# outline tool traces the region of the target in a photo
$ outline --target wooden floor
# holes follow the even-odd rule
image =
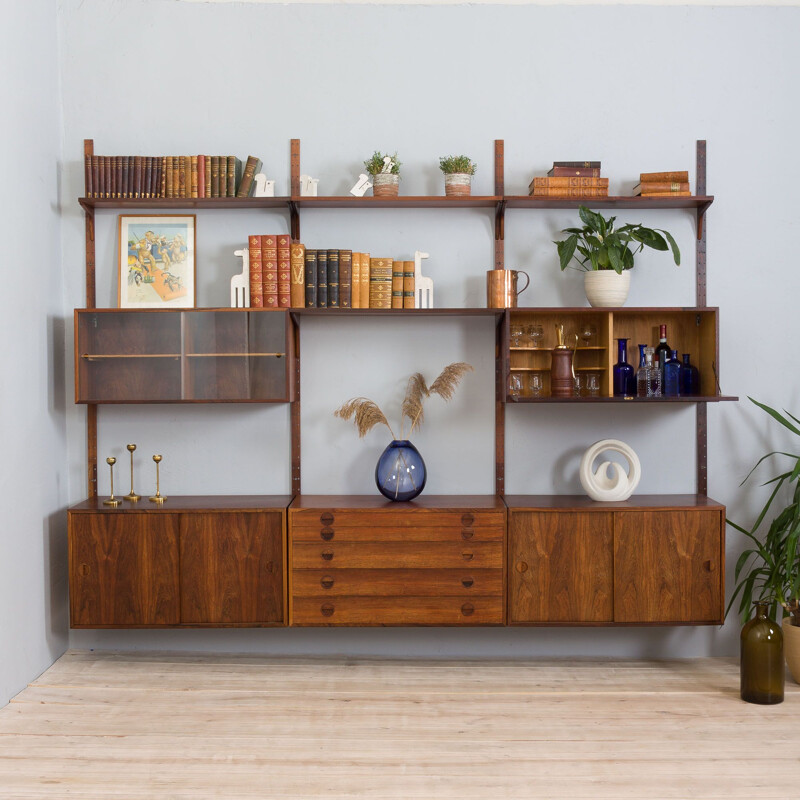
[[[768,707],[745,704],[738,697],[738,666],[734,660],[485,662],[267,659],[258,657],[69,652],[0,712],[0,798],[194,798],[293,798],[503,799],[702,798],[785,800],[798,797],[800,706],[800,687],[788,679],[785,703]]]

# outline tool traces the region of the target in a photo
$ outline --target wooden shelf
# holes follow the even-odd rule
[[[730,401],[738,401],[739,397],[719,395],[714,396],[659,397],[653,398],[596,397],[530,397],[524,396],[516,398],[508,396],[506,402],[513,403],[624,403],[647,404],[647,405],[665,403],[700,403]],[[587,370],[591,372],[600,370]],[[523,371],[516,369],[512,371]]]
[[[329,316],[403,316],[409,318],[423,316],[470,316],[499,318],[505,315],[505,309],[485,308],[444,308],[422,309],[378,309],[372,308],[368,309],[360,308],[297,308],[288,310],[294,318]]]
[[[289,197],[256,197],[238,198],[234,197],[218,198],[149,198],[133,199],[111,198],[91,198],[81,197],[78,201],[83,209],[87,211],[95,209],[137,209],[141,210],[156,209],[183,209],[187,208],[204,209],[229,209],[288,208]]]
[[[347,209],[358,208],[390,208],[394,209],[409,208],[435,208],[439,209],[478,208],[489,208],[496,209],[505,198],[498,196],[468,196],[464,197],[430,196],[406,196],[400,195],[396,197],[384,197],[324,196],[310,197],[292,196],[289,201],[296,207],[305,209],[322,208],[326,209],[339,208]]]
[[[580,206],[590,206],[594,208],[655,209],[679,209],[694,208],[704,212],[714,201],[714,196],[643,197],[639,196],[611,196],[603,198],[566,198],[519,195],[511,196],[506,195],[502,198],[508,208],[553,209],[576,209]]]

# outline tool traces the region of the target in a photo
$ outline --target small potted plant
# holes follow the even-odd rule
[[[565,240],[556,242],[562,272],[575,260],[580,266],[573,268],[585,270],[584,287],[590,305],[594,307],[611,307],[623,305],[627,297],[630,284],[630,271],[634,265],[634,257],[646,246],[656,250],[665,251],[671,248],[675,264],[680,265],[680,251],[673,237],[665,230],[648,228],[638,224],[627,224],[614,228],[615,216],[608,219],[584,206],[579,206],[579,215],[584,224],[583,228],[567,228],[560,232],[570,234]]]
[[[773,451],[762,456],[745,479],[745,482],[763,461],[775,455],[789,460],[784,469],[764,485],[771,485],[769,497],[752,526],[748,529],[729,520],[728,524],[748,538],[752,545],[740,555],[735,568],[736,585],[726,612],[732,607],[736,598],[740,596],[739,612],[743,625],[753,613],[753,603],[759,600],[769,602],[771,617],[779,622],[783,617],[784,653],[791,675],[800,684],[800,456],[781,451]],[[750,398],[749,399],[795,436],[800,436],[800,420],[787,412],[785,416],[768,406]],[[791,494],[783,500],[783,507],[772,512],[773,519],[759,532],[772,506],[784,484],[791,488]]]
[[[364,161],[365,170],[373,179],[373,196],[378,197],[394,197],[398,196],[401,163],[397,157],[397,153],[390,155],[375,151],[369,159]]]
[[[441,170],[444,174],[446,196],[469,196],[471,192],[471,181],[477,166],[468,156],[464,155],[440,157],[439,164]]]

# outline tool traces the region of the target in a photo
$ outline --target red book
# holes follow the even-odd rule
[[[291,308],[291,266],[290,247],[291,241],[289,235],[278,235],[277,240],[278,280],[278,307],[283,308]]]
[[[250,308],[262,308],[264,304],[263,301],[262,278],[262,237],[258,235],[252,235],[248,237],[249,259],[250,299]]]
[[[205,188],[206,184],[205,177],[205,155],[197,155],[197,185],[198,197],[201,198],[205,197]]]
[[[279,308],[278,301],[278,264],[277,235],[262,235],[262,280],[263,302],[264,308],[275,309]]]

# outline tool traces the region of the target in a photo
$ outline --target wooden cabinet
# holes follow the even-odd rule
[[[281,496],[243,497],[170,497],[164,507],[155,507],[145,499],[113,509],[93,499],[70,508],[68,518],[71,626],[75,627],[151,627],[193,625],[236,626],[286,625],[285,546],[285,514],[290,498]]]
[[[509,496],[509,624],[721,624],[724,617],[724,507],[702,496],[636,496],[622,503],[599,504],[581,496]]]
[[[500,624],[504,622],[504,584],[505,506],[498,497],[420,497],[409,503],[393,503],[380,497],[343,497],[303,496],[296,498],[289,510],[290,550],[290,617],[292,625],[466,625]]]

